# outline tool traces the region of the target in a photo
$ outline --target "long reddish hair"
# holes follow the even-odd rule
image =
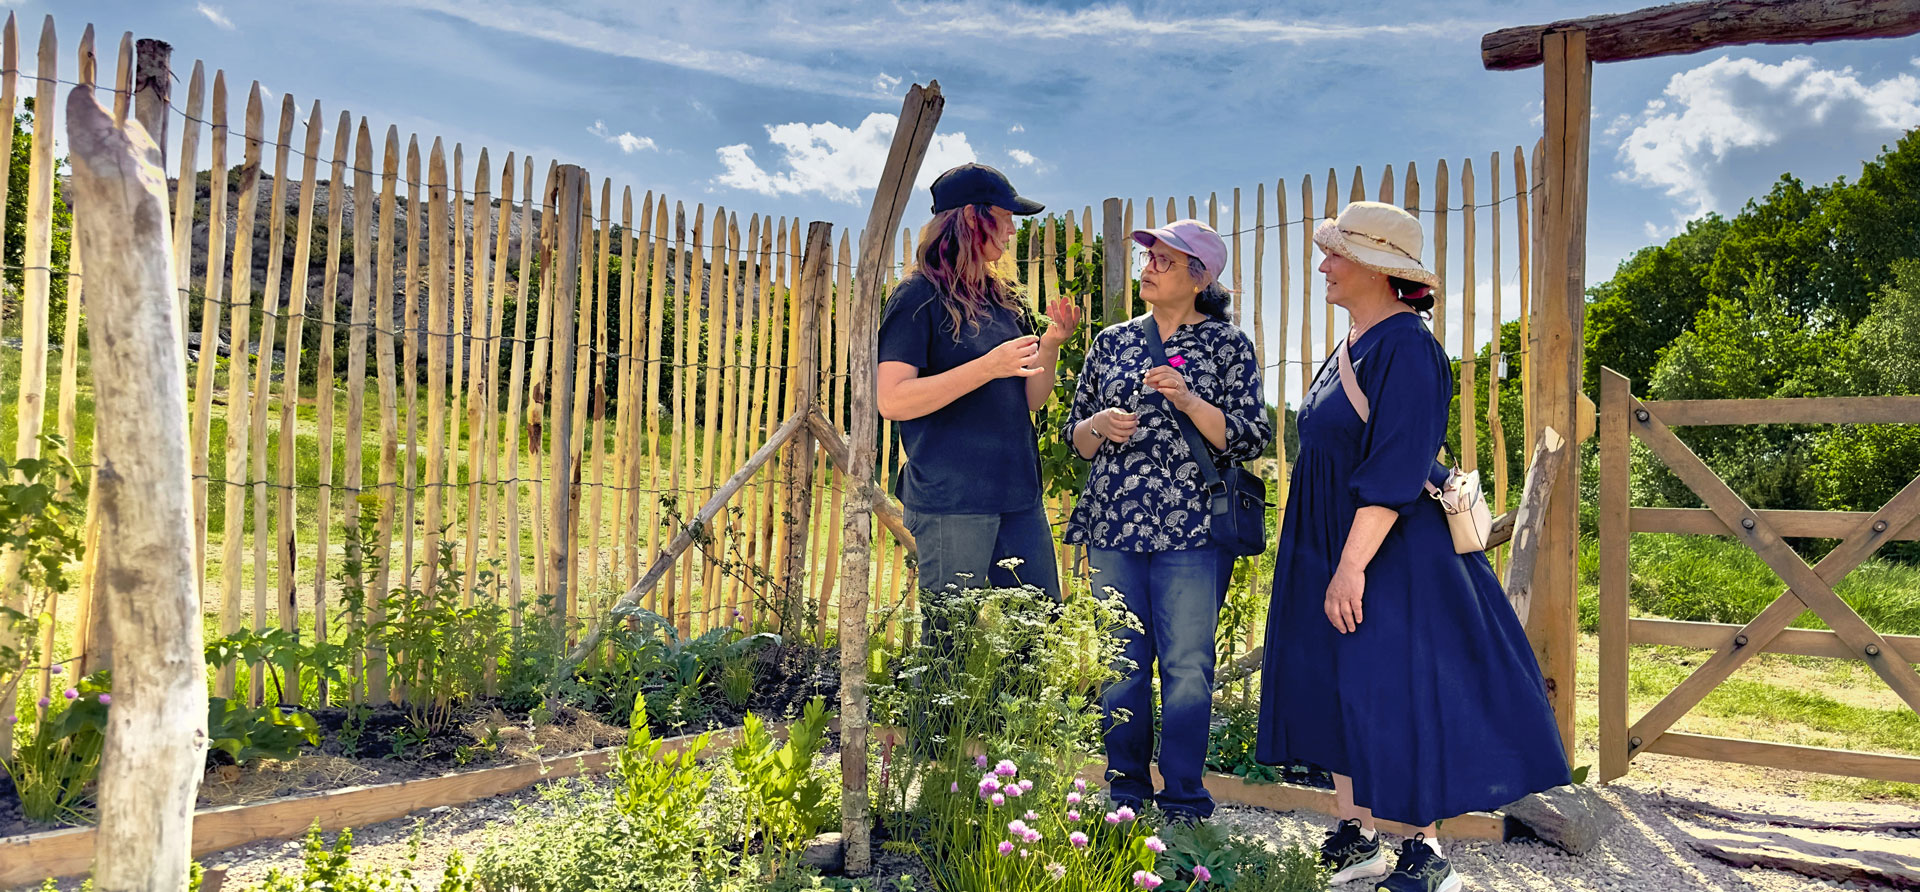
[[[1014,284],[1004,279],[986,258],[987,245],[998,242],[997,220],[986,205],[968,205],[937,214],[922,228],[915,257],[906,275],[921,274],[935,286],[949,315],[953,337],[958,341],[963,323],[976,330],[993,305],[1013,310],[1018,308]]]

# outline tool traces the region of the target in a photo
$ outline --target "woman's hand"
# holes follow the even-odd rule
[[[1044,349],[1057,349],[1068,339],[1081,320],[1081,309],[1068,298],[1062,297],[1055,300],[1046,306],[1046,315],[1049,320],[1049,326],[1040,337],[1039,346]]]
[[[1180,411],[1190,413],[1199,401],[1198,397],[1189,389],[1186,381],[1179,371],[1170,366],[1160,365],[1150,369],[1143,375],[1143,383],[1158,392]]]
[[[1335,628],[1345,635],[1354,632],[1363,620],[1363,598],[1365,586],[1365,571],[1348,569],[1344,563],[1334,574],[1326,591],[1324,608],[1326,616]]]
[[[1092,416],[1087,422],[1095,434],[1103,439],[1116,443],[1123,443],[1129,440],[1137,430],[1139,422],[1136,414],[1117,408],[1108,408]]]
[[[1031,377],[1047,370],[1035,364],[1040,354],[1039,338],[1032,335],[1024,335],[1002,343],[983,357],[986,370],[994,379],[1013,377]]]

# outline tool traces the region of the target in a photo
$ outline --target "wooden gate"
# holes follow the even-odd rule
[[[1599,762],[1602,781],[1624,776],[1633,757],[1646,752],[1920,784],[1920,758],[1697,735],[1668,729],[1755,654],[1768,652],[1863,660],[1910,706],[1920,713],[1919,637],[1878,635],[1833,589],[1885,542],[1920,539],[1920,477],[1876,512],[1753,510],[1670,430],[1674,426],[1699,425],[1879,423],[1920,424],[1920,396],[1749,400],[1643,401],[1631,396],[1626,377],[1603,369],[1600,416],[1600,565]],[[1786,583],[1786,590],[1750,622],[1740,625],[1632,618],[1628,615],[1629,546],[1633,532],[1730,535],[1744,542]],[[1628,657],[1630,644],[1662,644],[1714,650],[1714,654],[1652,709],[1628,723]],[[1636,436],[1709,507],[1702,509],[1643,508],[1629,506],[1629,449]],[[1788,536],[1842,539],[1841,543],[1811,567],[1785,543]],[[1809,608],[1833,630],[1788,630],[1789,624]]]

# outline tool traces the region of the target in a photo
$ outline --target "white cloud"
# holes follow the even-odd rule
[[[223,30],[232,31],[236,30],[236,26],[219,8],[204,2],[196,4],[196,11],[205,17],[217,27]]]
[[[1661,189],[1680,204],[1677,220],[1737,209],[1748,197],[1765,192],[1781,173],[1790,171],[1805,181],[1821,182],[1855,170],[1854,165],[1904,130],[1920,125],[1920,78],[1904,73],[1866,84],[1852,68],[1826,69],[1804,56],[1772,66],[1750,58],[1724,57],[1671,77],[1661,99],[1650,100],[1640,114],[1607,129],[1609,134],[1626,130],[1617,154],[1623,166],[1618,179]]]
[[[862,76],[853,59],[881,59],[905,50],[918,58],[963,56],[969,65],[982,62],[974,45],[985,38],[998,54],[1023,59],[1091,44],[1111,48],[1213,53],[1281,44],[1296,46],[1325,43],[1360,46],[1372,38],[1469,39],[1497,25],[1453,19],[1379,24],[1286,18],[1268,13],[1227,13],[1199,16],[1154,10],[1134,11],[1125,4],[1108,2],[1077,10],[1053,9],[1015,0],[919,2],[908,0],[887,4],[848,4],[832,0],[799,0],[771,6],[759,3],[709,3],[693,14],[611,0],[391,0],[398,5],[459,19],[480,27],[622,58],[631,58],[726,78],[745,84],[864,99],[895,95],[900,79],[894,75]]]
[[[1021,124],[1016,123],[1008,129],[1009,134],[1014,134],[1025,133],[1026,128]]]
[[[772,196],[816,193],[832,201],[859,203],[860,193],[877,187],[899,118],[894,114],[872,113],[853,129],[831,122],[812,124],[796,122],[767,126],[768,139],[779,154],[777,162],[764,169],[753,157],[753,149],[745,143],[721,147],[715,152],[725,171],[714,179],[715,184]],[[963,131],[934,135],[922,165],[917,186],[925,186],[942,171],[977,158]]]
[[[652,138],[635,136],[630,130],[614,135],[602,120],[596,120],[592,126],[586,129],[592,134],[619,147],[624,154],[644,150],[658,151],[658,146]]]
[[[1015,148],[1007,151],[1008,156],[1019,166],[1033,167],[1037,164],[1037,160],[1034,155],[1024,150]]]

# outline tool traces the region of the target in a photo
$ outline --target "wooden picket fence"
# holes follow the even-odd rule
[[[820,406],[837,429],[848,430],[847,360],[858,232],[841,231],[815,332],[799,328],[803,244],[799,221],[685,203],[600,182],[581,207],[578,256],[562,255],[554,170],[510,154],[503,162],[424,140],[341,113],[329,118],[285,95],[272,132],[257,83],[248,92],[234,152],[225,72],[174,77],[164,52],[124,37],[110,90],[156,135],[178,180],[174,233],[183,323],[196,312],[199,349],[189,370],[200,565],[211,634],[275,627],[321,642],[340,638],[342,540],[364,509],[375,511],[373,592],[434,584],[443,542],[464,578],[463,602],[493,598],[521,624],[548,598],[570,621],[588,622],[628,588],[732,471],[793,411],[802,375],[816,375]],[[1228,240],[1236,311],[1271,379],[1288,366],[1301,394],[1340,324],[1318,288],[1312,227],[1358,197],[1399,203],[1423,218],[1443,285],[1433,314],[1436,332],[1456,331],[1465,418],[1487,420],[1494,464],[1487,476],[1499,510],[1514,490],[1502,414],[1521,410],[1476,387],[1476,354],[1491,341],[1495,379],[1513,375],[1521,357],[1500,351],[1500,323],[1520,320],[1524,354],[1541,193],[1535,169],[1520,149],[1490,155],[1481,193],[1472,163],[1437,162],[1424,186],[1414,165],[1353,174],[1343,192],[1334,172],[1195,198],[1104,202],[1037,220],[1005,265],[1037,307],[1060,293],[1061,277],[1096,263],[1111,294],[1129,282],[1128,229],[1189,215],[1210,221]],[[726,625],[803,621],[782,631],[825,637],[838,603],[842,485],[823,450],[813,454],[805,568],[788,567],[788,485],[803,478],[790,451],[743,489],[645,601],[687,635]],[[5,25],[0,101],[11,108],[23,85],[36,98],[20,324],[16,457],[32,455],[48,419],[72,444],[80,440],[83,257],[58,270],[50,262],[56,86],[98,83],[91,26],[79,43],[77,75],[63,81],[53,18],[44,22],[34,75],[21,70],[13,19]],[[47,665],[101,665],[110,645],[90,633],[90,560],[73,604],[54,606],[69,631],[42,640],[40,689],[48,688]],[[914,604],[911,550],[891,536],[876,537],[871,610],[892,634]],[[47,407],[50,287],[56,275],[70,283],[55,407]],[[891,421],[881,424],[879,483],[889,492],[904,460]],[[1128,303],[1080,293],[1088,320],[1123,319]],[[386,653],[368,652],[368,697],[386,698]],[[1476,423],[1458,431],[1464,466],[1477,466]],[[799,369],[801,337],[817,338],[819,368]],[[912,255],[914,228],[903,230],[890,279]],[[1261,467],[1283,496],[1288,467],[1284,457]],[[1061,524],[1071,504],[1064,496],[1049,506]],[[237,682],[231,669],[215,683],[227,695]],[[473,583],[490,566],[499,573],[485,588]],[[301,391],[309,360],[317,387]],[[256,670],[249,697],[264,696]]]

